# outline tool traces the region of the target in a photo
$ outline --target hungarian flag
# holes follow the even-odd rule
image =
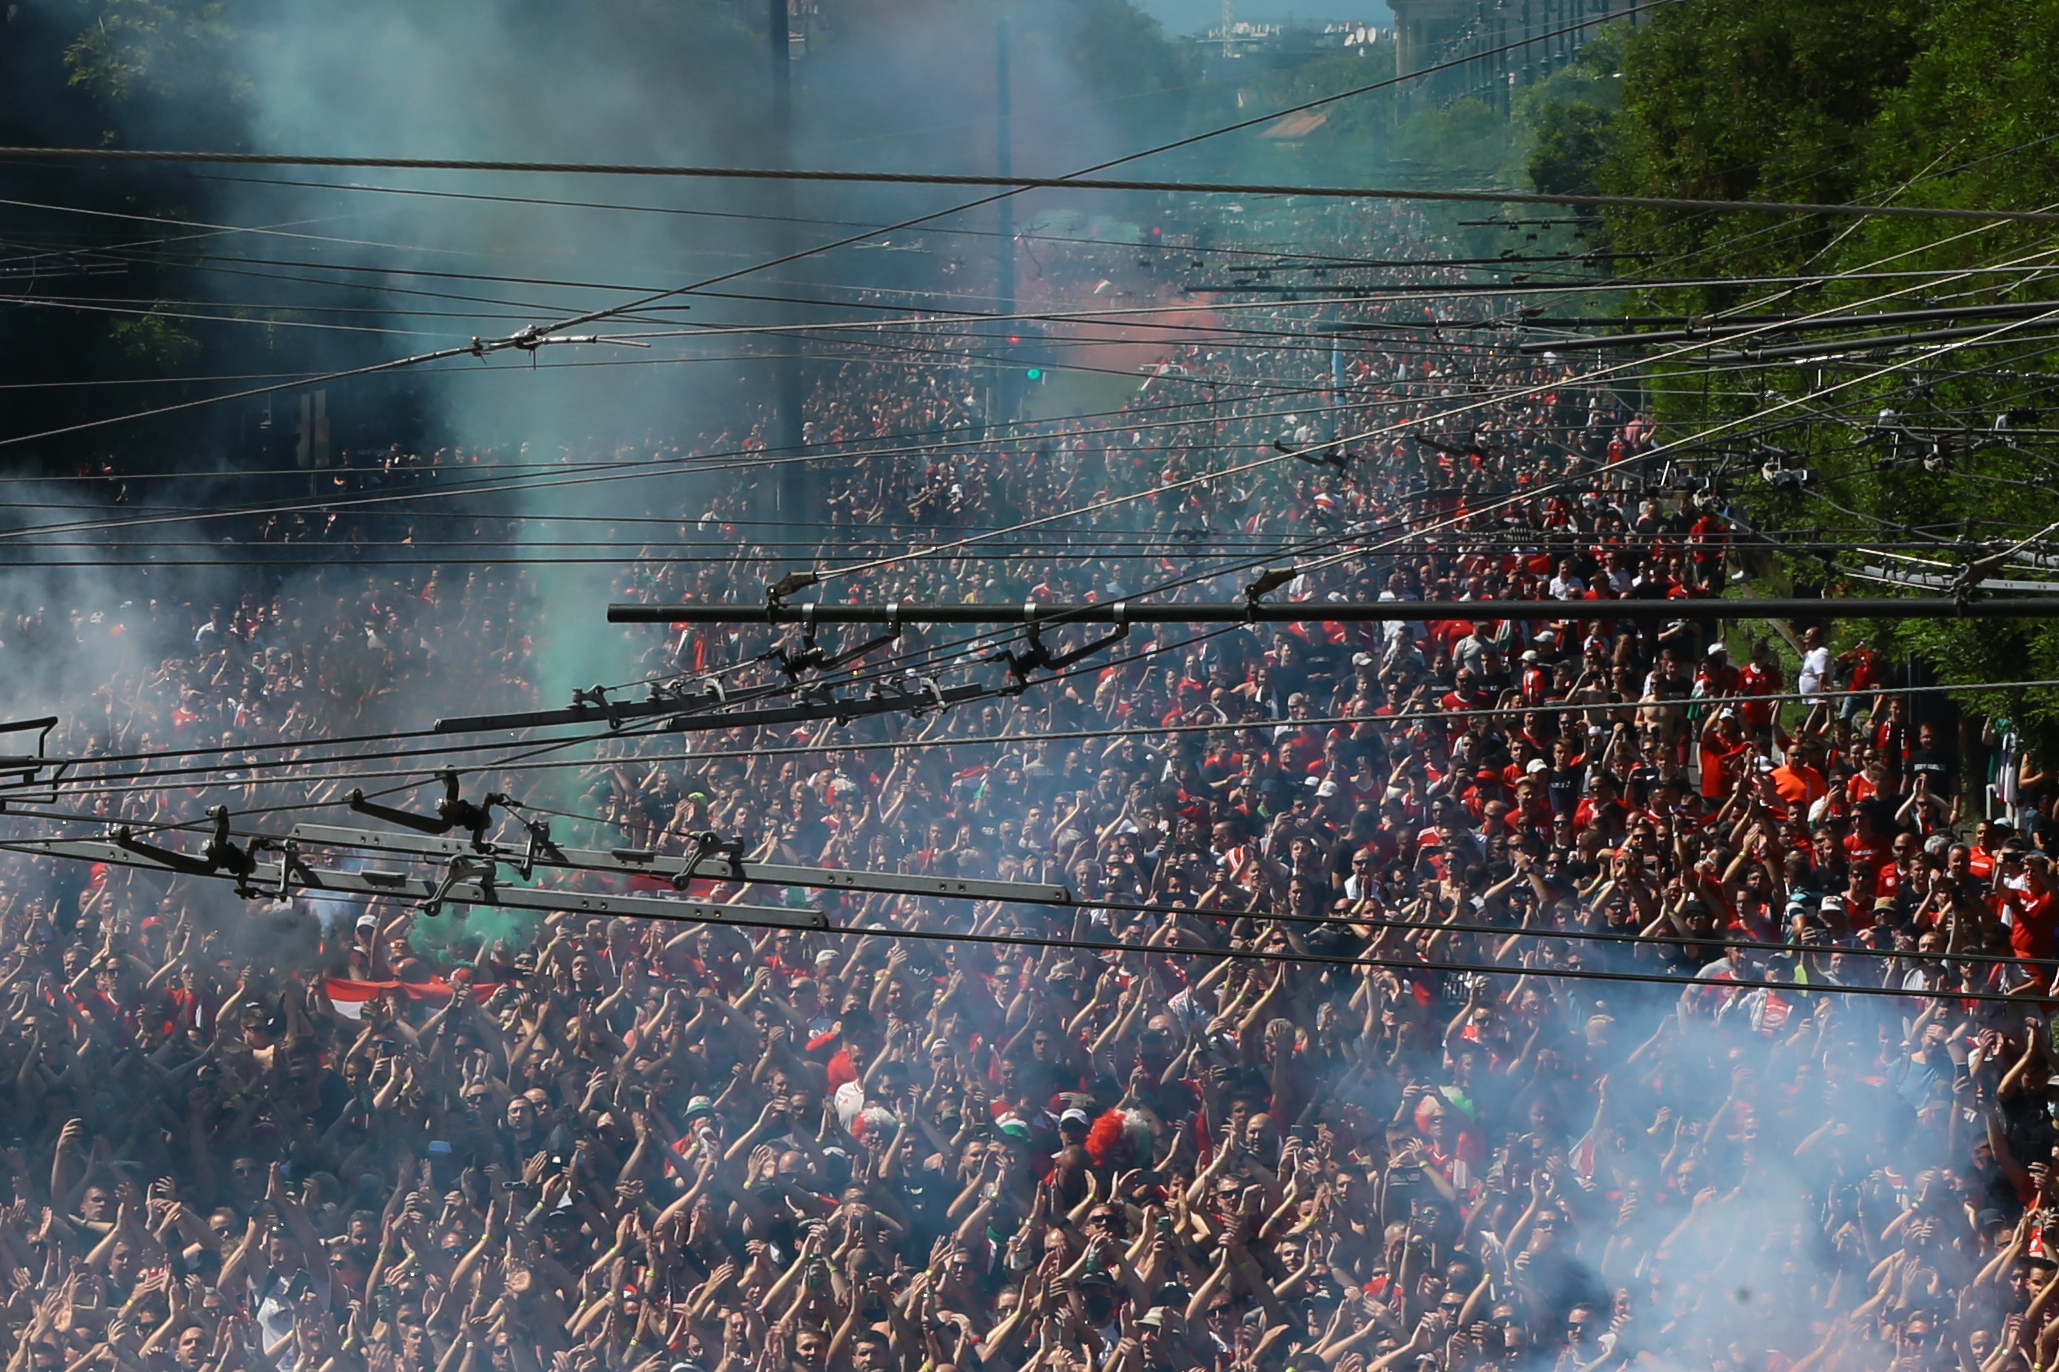
[[[456,988],[441,978],[419,983],[402,982],[397,980],[366,981],[332,977],[326,979],[325,992],[336,1012],[346,1018],[355,1020],[363,1017],[365,1004],[384,993],[398,989],[414,999],[440,1003],[449,1000]],[[485,1001],[500,984],[467,984],[476,1000]]]

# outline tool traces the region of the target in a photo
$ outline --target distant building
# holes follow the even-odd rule
[[[1531,83],[1567,65],[1597,26],[1575,28],[1585,20],[1600,19],[1631,9],[1631,0],[1388,0],[1395,16],[1396,73],[1406,75],[1447,67],[1404,89],[1404,102],[1446,104],[1469,95],[1503,105],[1511,88]]]
[[[1236,21],[1187,38],[1201,58],[1205,73],[1211,79],[1291,67],[1316,57],[1340,53],[1369,52],[1373,44],[1387,36],[1371,23],[1349,20],[1287,24]]]

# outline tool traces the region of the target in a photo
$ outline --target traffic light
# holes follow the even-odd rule
[[[1042,367],[1032,366],[1026,369],[1025,374],[1026,378],[1031,381],[1040,381],[1044,374]]]

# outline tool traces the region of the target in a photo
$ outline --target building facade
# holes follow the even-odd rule
[[[1601,21],[1630,8],[1632,0],[1388,0],[1395,17],[1397,74],[1432,73],[1405,88],[1404,103],[1448,103],[1468,96],[1504,105],[1510,89],[1537,80],[1566,65]]]

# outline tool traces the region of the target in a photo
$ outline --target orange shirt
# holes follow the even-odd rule
[[[1821,771],[1804,763],[1791,760],[1771,773],[1776,794],[1791,807],[1805,807],[1828,794],[1829,788],[1827,780]]]

